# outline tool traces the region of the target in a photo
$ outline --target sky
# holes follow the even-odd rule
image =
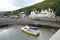
[[[43,0],[0,0],[0,11],[11,11],[15,10],[28,6],[35,4],[39,2],[45,1]]]

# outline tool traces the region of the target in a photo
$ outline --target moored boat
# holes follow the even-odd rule
[[[29,27],[27,24],[26,26],[21,28],[22,30],[23,31],[34,36],[39,36],[39,29],[38,31],[37,27]]]

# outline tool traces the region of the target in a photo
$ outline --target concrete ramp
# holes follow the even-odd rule
[[[60,29],[49,39],[50,40],[60,40]]]

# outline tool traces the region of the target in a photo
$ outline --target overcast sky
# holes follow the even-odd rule
[[[0,11],[10,11],[14,10],[25,7],[26,6],[32,5],[39,2],[42,2],[44,0],[0,0]]]

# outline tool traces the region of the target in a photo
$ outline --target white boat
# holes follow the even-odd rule
[[[26,26],[21,28],[22,30],[23,31],[34,36],[38,36],[39,34],[39,29],[38,31],[37,27],[29,27],[27,24]]]

